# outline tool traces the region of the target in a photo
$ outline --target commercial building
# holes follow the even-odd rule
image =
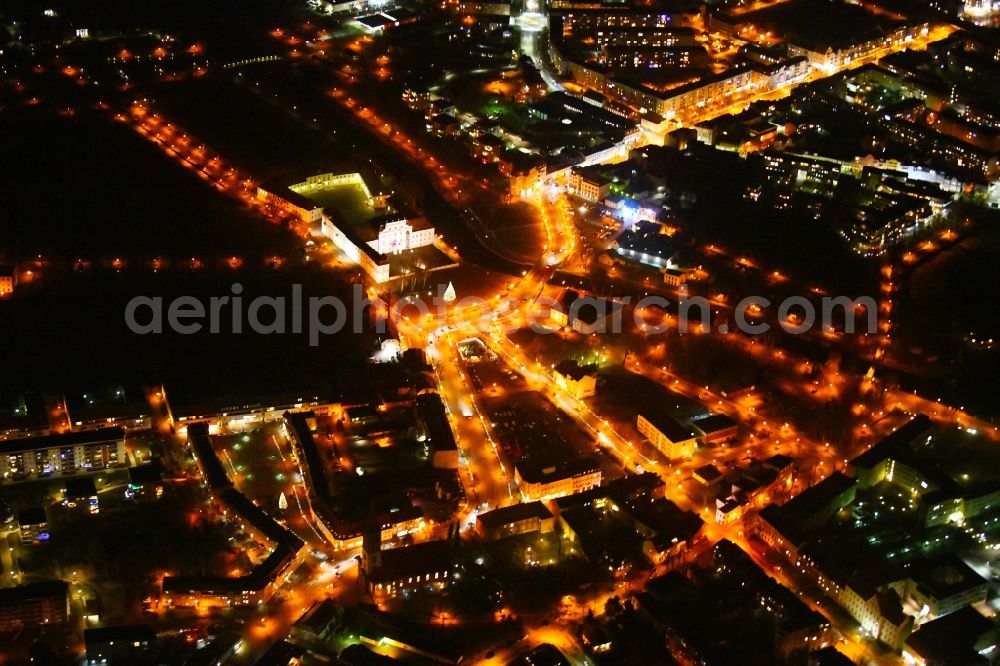
[[[715,414],[711,413],[691,419],[690,424],[701,433],[700,440],[704,445],[715,444],[731,439],[737,434],[739,424],[728,416],[721,414]]]
[[[672,460],[692,456],[697,446],[697,440],[700,435],[698,430],[692,426],[683,424],[665,413],[642,412],[637,415],[637,427],[639,432],[648,439],[650,443],[666,457]]]
[[[622,258],[658,268],[678,268],[675,260],[677,253],[676,243],[665,227],[659,223],[638,219],[643,213],[643,208],[637,209],[624,204],[621,208],[621,216],[624,221],[629,222],[631,226],[618,235],[614,248]]]
[[[993,482],[965,485],[959,483],[938,466],[931,451],[936,439],[933,422],[926,415],[919,415],[887,436],[851,461],[847,470],[857,479],[859,487],[868,488],[880,483],[889,483],[907,492],[920,502],[920,512],[926,526],[930,527],[947,523],[962,525],[969,519],[1000,507],[1000,484]]]
[[[69,600],[67,583],[60,580],[52,580],[13,587],[0,589],[0,632],[17,631],[44,625],[56,625],[65,623],[69,616]]]
[[[244,643],[239,634],[233,631],[224,631],[219,633],[206,645],[197,651],[184,662],[184,666],[221,666],[226,663],[240,650]]]
[[[138,501],[159,499],[163,495],[164,486],[161,467],[155,463],[149,463],[140,466],[129,468],[129,481],[125,493],[125,499]]]
[[[237,432],[263,424],[282,421],[286,412],[308,410],[317,414],[338,417],[344,408],[340,402],[331,400],[330,396],[324,395],[293,393],[285,393],[233,400],[204,402],[189,404],[171,404],[169,408],[172,415],[172,423],[178,427],[179,432],[183,436],[188,425],[199,422],[208,423],[212,434],[220,432]]]
[[[125,433],[122,427],[110,427],[91,431],[56,434],[13,440],[0,441],[0,480],[6,481],[63,476],[101,471],[110,468],[128,466],[129,462],[125,447]]]
[[[477,531],[485,540],[492,541],[519,534],[532,533],[545,533],[553,531],[555,519],[549,510],[541,501],[533,501],[495,509],[487,512],[478,514],[476,518]]]

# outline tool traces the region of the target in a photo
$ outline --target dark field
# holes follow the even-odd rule
[[[223,317],[222,333],[136,335],[127,328],[124,317],[126,303],[137,295],[162,296],[165,304],[182,295],[194,295],[203,300],[228,294],[234,281],[243,284],[245,303],[262,294],[290,297],[292,283],[303,283],[304,295],[338,295],[346,299],[349,291],[333,273],[305,268],[276,271],[199,273],[176,272],[100,271],[84,274],[70,274],[19,288],[14,298],[0,303],[0,363],[4,369],[0,393],[19,393],[26,390],[98,390],[111,385],[165,383],[174,399],[188,401],[254,396],[289,391],[336,390],[343,379],[364,371],[363,337],[349,332],[321,337],[319,347],[310,347],[306,334],[262,335],[252,333],[232,334]]]
[[[110,122],[108,118],[82,114],[72,118],[7,110],[0,128],[0,145],[4,145],[6,162],[13,166],[0,181],[0,199],[5,203],[0,220],[0,261],[17,262],[42,254],[45,258],[72,262],[80,258],[98,265],[118,257],[135,262],[149,261],[156,257],[173,258],[240,256],[248,260],[276,254],[287,257],[302,245],[293,234],[259,218],[238,201],[220,193],[178,165],[128,127]]]

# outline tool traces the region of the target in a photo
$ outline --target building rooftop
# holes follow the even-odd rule
[[[215,636],[215,638],[203,648],[198,650],[184,662],[184,666],[214,666],[242,640],[240,636],[237,632],[223,631]]]
[[[552,518],[552,514],[542,502],[534,501],[498,508],[478,515],[477,519],[485,528],[493,528],[536,517],[542,519]]]
[[[612,498],[622,501],[663,496],[664,483],[657,474],[650,472],[625,476],[611,481],[605,485],[580,493],[555,499],[555,505],[560,511],[571,507],[586,505],[603,498]]]
[[[723,475],[716,467],[710,464],[705,465],[697,468],[693,471],[696,474],[707,483],[711,483],[721,478]]]
[[[74,477],[66,479],[65,484],[65,499],[86,499],[97,495],[97,488],[93,477],[87,476],[81,477]]]
[[[65,597],[68,593],[68,584],[61,580],[49,580],[7,588],[0,588],[0,607],[15,606],[25,602],[40,598],[56,596]]]
[[[425,393],[417,396],[416,403],[417,415],[426,430],[431,442],[432,447],[437,451],[456,451],[457,446],[452,429],[447,417],[442,399],[437,393]]]
[[[555,366],[555,371],[562,375],[570,378],[576,382],[587,376],[592,375],[596,375],[598,371],[598,364],[586,364],[582,365],[577,361],[573,359],[564,359]]]
[[[693,439],[699,436],[699,432],[692,426],[683,424],[674,418],[661,412],[651,413],[653,412],[640,412],[640,416],[647,420],[656,429],[673,442],[681,442]]]
[[[154,483],[158,483],[162,481],[162,470],[158,463],[150,463],[129,468],[129,483],[136,485],[142,485]]]
[[[735,420],[723,414],[711,414],[704,417],[692,420],[691,425],[702,432],[704,435],[708,436],[737,426],[738,424]]]
[[[519,459],[515,466],[522,479],[529,483],[541,484],[572,477],[597,472],[600,468],[596,461],[590,456],[553,462],[550,460],[542,461],[526,458]]]
[[[408,546],[380,551],[381,555],[381,565],[372,569],[369,573],[369,579],[374,583],[389,583],[451,568],[454,560],[454,544],[446,540],[435,540]]]
[[[109,427],[91,431],[62,433],[4,441],[0,442],[0,454],[14,454],[28,451],[61,447],[82,446],[111,443],[123,441],[125,436],[124,429],[120,427]]]
[[[986,585],[987,581],[958,557],[953,554],[947,554],[941,557],[928,560],[919,560],[911,564],[907,569],[908,576],[916,583],[919,590],[932,597],[940,600],[980,586]]]
[[[933,427],[933,423],[927,415],[919,415],[884,438],[851,461],[851,466],[868,470],[883,461],[890,458],[906,463],[912,459],[913,452],[911,445],[919,437],[925,434]]]
[[[930,664],[961,664],[965,666],[973,666],[990,663],[980,652],[997,645],[997,626],[971,607],[966,607],[955,612],[934,620],[923,625],[906,640],[907,650],[916,654]]]
[[[664,498],[649,500],[632,500],[624,503],[624,508],[637,521],[657,533],[652,539],[655,545],[660,548],[666,548],[674,543],[691,540],[704,527],[704,521],[694,512],[682,509],[668,499]]]
[[[217,489],[233,485],[213,448],[209,434],[208,424],[204,422],[191,424],[187,429],[189,441],[195,456],[208,485],[211,489]]]
[[[156,640],[156,634],[151,626],[143,624],[136,625],[124,625],[84,629],[84,640],[87,646],[105,644],[115,642],[130,642],[141,641],[153,644]]]
[[[805,531],[811,527],[813,522],[827,511],[835,500],[856,485],[856,481],[837,471],[819,483],[807,489],[781,506],[770,504],[761,510],[760,516],[777,529],[787,538],[793,541],[800,539]]]
[[[255,666],[287,666],[294,663],[299,663],[299,659],[305,653],[304,649],[285,640],[280,640],[272,645],[255,663]]]
[[[18,511],[18,522],[22,527],[26,526],[41,525],[47,523],[47,517],[44,508],[40,507],[29,507]]]

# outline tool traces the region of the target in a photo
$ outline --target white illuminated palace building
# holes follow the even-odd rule
[[[318,174],[289,187],[259,187],[257,191],[258,200],[295,215],[310,225],[321,235],[331,240],[344,254],[367,272],[376,283],[383,283],[397,276],[391,274],[390,256],[400,254],[433,244],[436,238],[434,229],[424,218],[398,210],[392,210],[389,200],[389,193],[382,190],[377,180],[357,172],[342,174]],[[386,212],[369,220],[363,228],[345,223],[337,209],[319,207],[306,193],[344,185],[355,185],[360,187],[367,199],[367,204],[374,209]]]

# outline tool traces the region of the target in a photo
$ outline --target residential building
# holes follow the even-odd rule
[[[250,606],[267,601],[284,581],[285,576],[297,567],[305,551],[303,541],[234,487],[226,471],[214,450],[209,435],[209,425],[205,422],[197,422],[187,427],[189,443],[210,494],[223,516],[255,540],[271,547],[271,552],[246,574],[234,576],[165,576],[162,581],[163,600],[167,607]]]
[[[603,201],[610,192],[612,179],[590,170],[571,168],[567,188],[569,192],[589,201],[594,202]]]
[[[56,625],[65,623],[69,616],[69,605],[68,584],[60,580],[51,580],[7,588],[0,588],[0,632],[18,631],[44,625]]]
[[[562,534],[592,562],[613,571],[624,571],[629,565],[640,564],[647,560],[667,571],[687,561],[694,547],[702,538],[704,523],[697,514],[682,509],[666,498],[633,493],[627,483],[613,483],[583,494],[556,500]]]
[[[66,479],[63,505],[70,509],[78,508],[92,514],[99,513],[99,498],[94,478],[90,476],[71,478]]]
[[[688,272],[678,268],[663,268],[664,283],[669,286],[678,287],[687,281]]]
[[[127,467],[129,462],[125,447],[125,433],[122,427],[111,427],[90,431],[47,435],[14,440],[0,441],[0,481],[8,481],[96,472],[115,467]]]
[[[119,626],[84,629],[84,640],[86,651],[86,666],[104,666],[118,664],[130,664],[149,663],[153,661],[156,644],[156,633],[150,625],[123,625]]]
[[[835,472],[819,483],[807,489],[781,506],[771,505],[763,508],[758,514],[754,530],[761,540],[784,555],[791,563],[808,568],[809,562],[801,562],[800,550],[810,532],[823,524],[835,513],[853,501],[857,490],[857,482],[839,472]]]
[[[541,463],[523,458],[515,463],[515,478],[524,496],[531,500],[546,500],[582,492],[601,485],[602,473],[596,461],[590,458],[577,458],[566,461]]]
[[[22,543],[28,544],[47,541],[49,538],[47,523],[47,516],[44,508],[40,507],[31,507],[19,510],[17,518],[18,518],[19,530]]]
[[[784,502],[792,488],[794,469],[793,461],[786,456],[776,455],[764,461],[751,460],[749,464],[735,467],[729,474],[725,475],[719,484],[719,496],[716,500],[716,522],[723,525],[733,524],[746,518],[749,512],[759,509],[769,504],[780,505]]]
[[[13,267],[5,266],[0,266],[0,297],[2,297],[13,293],[17,283],[17,276],[16,271]]]
[[[459,469],[459,451],[442,399],[437,393],[430,392],[418,395],[416,399],[416,413],[418,422],[423,428],[429,441],[429,447],[432,453],[434,467],[445,469]]]

